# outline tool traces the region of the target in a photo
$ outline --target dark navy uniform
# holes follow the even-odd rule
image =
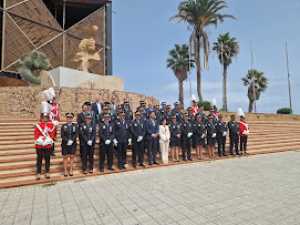
[[[170,146],[171,148],[176,147],[181,147],[181,124],[177,122],[176,123],[170,122],[169,126],[170,134]]]
[[[205,125],[201,122],[195,121],[193,124],[193,134],[194,132],[193,139],[193,143],[194,147],[196,147],[200,145],[203,146],[205,146],[206,129]]]
[[[137,161],[137,159],[140,166],[143,166],[144,160],[144,150],[145,138],[146,130],[144,122],[142,120],[138,120],[136,119],[132,122],[131,126],[130,131],[131,129],[133,147],[132,156],[132,163],[135,168]]]
[[[217,136],[218,150],[218,154],[221,158],[221,156],[226,156],[225,148],[226,144],[227,128],[227,124],[226,122],[218,121],[216,124]]]
[[[234,121],[229,121],[227,125],[228,126],[230,142],[230,154],[233,155],[233,148],[234,148],[237,155],[239,155],[239,123]]]
[[[94,160],[94,149],[96,137],[96,128],[93,123],[87,124],[88,123],[84,123],[80,125],[79,132],[81,140],[81,148],[82,158],[81,156],[82,162],[82,169],[84,173],[87,169],[87,166],[91,172],[93,170]],[[88,163],[89,161],[89,165],[87,165]]]
[[[114,139],[115,139],[114,128],[112,123],[101,123],[99,127],[99,133],[101,146],[100,144],[100,163],[99,168],[100,166],[100,171],[103,172],[105,159],[107,156],[108,165],[108,169],[110,170],[114,170],[112,169],[113,161]]]
[[[157,154],[159,149],[159,137],[155,137],[151,136],[154,134],[158,134],[159,132],[159,125],[157,121],[156,120],[148,119],[146,122],[146,127],[147,143],[148,149],[147,147],[148,153],[148,159],[149,165],[156,164],[157,164],[156,159]]]
[[[207,133],[207,145],[214,146],[215,146],[216,142],[216,129],[215,125],[213,121],[208,121],[206,125]]]
[[[62,141],[61,145],[62,149],[62,154],[63,156],[68,155],[74,155],[76,150],[76,146],[77,144],[76,142],[78,133],[78,129],[76,124],[74,123],[67,123],[61,126],[61,137]]]
[[[193,125],[191,121],[187,120],[183,122],[182,121],[181,128],[181,138],[182,154],[183,160],[192,160],[191,153],[192,142],[193,134]]]
[[[116,148],[117,150],[118,165],[119,169],[125,169],[125,165],[127,157],[127,154],[128,140],[130,137],[130,124],[124,119],[125,120],[119,119],[117,119],[114,123],[115,133],[115,137],[118,143]]]

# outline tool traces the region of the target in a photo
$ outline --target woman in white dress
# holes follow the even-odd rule
[[[159,127],[159,131],[160,141],[159,139],[161,153],[162,161],[163,164],[168,164],[169,147],[170,139],[170,134],[169,127],[168,127],[166,119],[164,119],[161,121],[161,125]]]

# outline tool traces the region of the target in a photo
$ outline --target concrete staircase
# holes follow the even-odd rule
[[[63,180],[99,175],[98,171],[99,145],[96,145],[95,164],[96,172],[92,175],[83,175],[80,170],[79,150],[78,149],[75,165],[74,176],[65,178],[62,174],[63,169],[60,142],[60,138],[57,142],[56,147],[56,157],[51,158],[51,179],[49,180],[43,178],[37,182],[35,179],[35,152],[33,140],[33,131],[36,121],[28,119],[1,118],[0,123],[0,188],[12,187],[42,183],[51,183]],[[294,121],[290,122],[284,121],[257,121],[249,121],[250,131],[248,150],[249,154],[260,154],[296,150],[300,149],[300,121]],[[127,170],[134,170],[129,165]],[[131,153],[129,149],[128,158],[131,159],[130,155]],[[173,163],[168,164],[173,166]],[[105,174],[110,172],[105,171]],[[114,172],[121,172],[117,170]]]

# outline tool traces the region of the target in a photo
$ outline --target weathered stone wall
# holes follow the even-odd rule
[[[93,101],[98,93],[100,93],[103,101],[109,101],[113,95],[116,96],[116,100],[118,104],[123,102],[125,98],[129,100],[132,108],[135,109],[139,104],[139,100],[145,100],[149,104],[157,104],[158,100],[153,97],[147,97],[143,95],[135,93],[127,92],[116,91],[112,91],[104,89],[99,90],[91,89],[69,88],[61,88],[56,90],[56,97],[60,105],[61,113],[72,112],[76,113],[81,111],[81,106],[83,102],[88,101]],[[36,118],[39,114],[41,98],[40,94],[42,90],[40,87],[4,87],[0,89],[0,117],[13,117]]]

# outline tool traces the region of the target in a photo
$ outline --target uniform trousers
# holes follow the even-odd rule
[[[81,145],[81,150],[82,170],[85,171],[86,171],[88,167],[89,170],[93,170],[94,162],[94,146],[90,146],[86,144],[82,144],[84,145]]]
[[[183,160],[191,160],[191,151],[192,143],[192,139],[186,139],[186,138],[182,140],[182,156]]]
[[[117,154],[118,164],[119,168],[124,166],[126,162],[127,156],[127,150],[128,144],[127,142],[123,143],[119,142],[117,145],[116,150],[117,148]]]
[[[246,135],[241,135],[240,138],[240,152],[243,153],[243,152],[246,153],[247,151],[247,144],[248,136]]]
[[[36,170],[37,174],[41,174],[42,166],[42,162],[44,158],[45,160],[45,172],[48,173],[50,168],[50,160],[51,148],[36,148],[36,152],[37,156],[36,161]]]
[[[104,164],[107,157],[108,166],[108,169],[111,169],[113,164],[113,152],[114,148],[112,143],[111,143],[108,145],[107,145],[104,143],[102,143],[100,149],[100,165],[99,163],[100,170],[103,170],[104,168]]]
[[[226,136],[219,136],[217,137],[218,151],[218,155],[220,156],[225,155],[226,138]]]
[[[144,154],[145,150],[144,145],[144,141],[138,142],[135,140],[134,142],[133,140],[132,162],[133,166],[136,166],[137,161],[141,166],[144,162]]]
[[[238,156],[239,152],[239,145],[238,147],[239,143],[239,136],[237,135],[230,135],[230,154],[233,154],[233,149],[235,149],[235,152]]]

